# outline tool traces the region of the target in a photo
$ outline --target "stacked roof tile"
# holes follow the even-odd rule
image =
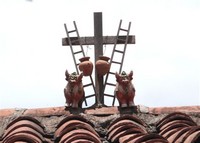
[[[64,143],[81,142],[88,142],[88,143],[92,142],[97,143],[101,143],[100,137],[96,131],[94,129],[94,125],[90,122],[84,118],[80,116],[74,115],[70,116],[69,116],[62,120],[58,125],[54,135],[55,142]]]
[[[127,113],[128,108],[124,114],[120,108],[120,111],[113,107],[106,107],[104,108],[94,109],[83,111],[87,114],[75,112],[77,114],[72,114],[67,111],[60,108],[51,110],[57,113],[51,115],[49,110],[43,114],[39,109],[35,110],[38,112],[29,111],[23,112],[20,116],[16,116],[16,114],[4,114],[7,115],[2,117],[0,109],[0,143],[134,143],[200,143],[200,116],[199,112],[195,112],[194,116],[190,116],[182,112],[175,112],[167,114],[162,114],[156,115],[152,113],[145,109],[145,114],[140,111],[137,113]],[[108,110],[109,110],[109,114],[106,114]]]
[[[44,131],[44,126],[41,125],[39,121],[38,121],[34,118],[26,116],[22,116],[14,120],[7,126],[3,136],[2,138],[2,142],[5,143],[25,142],[38,143],[49,143],[48,138],[46,138],[46,135]]]
[[[179,112],[175,112],[173,113],[172,113],[163,118],[162,120],[158,122],[156,128],[157,126],[158,133],[168,140],[171,143],[199,143],[200,141],[200,126],[199,126],[187,115],[183,113]]]
[[[126,116],[122,116],[113,121],[108,128],[108,133],[107,131],[108,136],[108,140],[115,143],[126,143],[130,142],[139,143],[145,142],[146,143],[168,143],[168,141],[166,139],[159,135],[158,134],[148,133],[145,127],[146,125],[144,122],[135,115],[124,115]]]

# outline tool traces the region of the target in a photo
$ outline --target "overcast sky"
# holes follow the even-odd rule
[[[120,18],[125,26],[127,22],[132,22],[130,34],[136,36],[136,44],[132,45],[128,45],[123,68],[126,72],[133,70],[134,74],[133,84],[135,85],[136,91],[135,104],[139,104],[147,106],[173,106],[200,105],[200,86],[199,82],[200,78],[200,58],[199,54],[200,42],[200,0],[194,0],[108,0],[48,0],[0,0],[0,16],[1,20],[0,25],[0,108],[27,108],[50,107],[63,106],[65,102],[63,89],[67,83],[64,74],[67,68],[72,73],[75,69],[70,48],[62,45],[61,41],[66,35],[63,24],[72,25],[73,21],[76,21],[80,36],[93,36],[93,12],[103,12],[103,36],[116,36]],[[93,46],[84,46],[85,52],[88,51],[87,54],[93,61]],[[104,54],[110,56],[113,47],[105,45],[104,48]]]

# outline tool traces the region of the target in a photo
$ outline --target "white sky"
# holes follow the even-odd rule
[[[0,16],[1,20],[0,25],[0,108],[33,108],[44,107],[63,106],[65,101],[63,91],[66,84],[64,73],[67,68],[71,72],[75,71],[70,48],[62,46],[61,39],[66,36],[63,23],[70,25],[76,20],[80,36],[93,36],[93,12],[103,12],[103,32],[104,36],[112,36],[116,35],[120,19],[125,23],[132,22],[130,35],[136,35],[136,45],[128,45],[125,59],[123,69],[128,72],[134,70],[134,77],[133,82],[136,88],[136,92],[135,103],[147,106],[171,106],[200,105],[200,87],[199,83],[200,77],[200,70],[199,65],[200,59],[199,55],[200,41],[200,0],[105,0],[58,0],[28,0],[0,0]],[[88,54],[93,60],[93,46],[89,46]],[[105,55],[109,55],[112,47],[106,45]]]

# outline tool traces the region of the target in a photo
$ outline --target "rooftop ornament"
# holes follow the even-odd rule
[[[64,25],[67,37],[62,39],[62,45],[70,47],[75,66],[76,72],[78,74],[82,72],[85,80],[87,77],[87,84],[83,82],[83,88],[90,88],[89,92],[94,92],[91,94],[85,92],[84,100],[86,101],[92,98],[95,98],[95,103],[90,107],[112,106],[104,102],[110,100],[113,107],[114,106],[116,97],[113,93],[116,86],[116,79],[111,78],[116,72],[121,73],[125,55],[127,44],[135,44],[135,35],[129,35],[131,25],[131,21],[126,29],[122,28],[122,20],[120,20],[118,30],[116,36],[103,36],[102,23],[102,12],[94,12],[94,36],[90,37],[80,37],[75,21],[73,22],[74,26],[74,30],[68,30],[66,23]],[[90,62],[88,57],[86,57],[84,52],[83,45],[94,45],[94,53],[95,73],[94,71],[95,77],[94,82],[92,76],[93,66],[91,62]],[[111,57],[107,57],[103,56],[103,45],[107,45],[110,44],[114,45]],[[117,71],[110,67],[115,66],[119,67]],[[107,92],[107,89],[111,90],[113,87],[113,91],[110,93]],[[81,63],[79,63],[77,57],[84,57],[80,59]],[[72,33],[77,36],[72,38],[71,34]],[[122,54],[121,58],[117,57],[118,54]],[[86,60],[83,67],[83,59],[88,59]],[[117,49],[117,45],[120,45],[121,47]],[[121,35],[121,33],[125,33],[125,35]],[[76,47],[80,45],[80,48]],[[121,105],[121,101],[120,102]]]

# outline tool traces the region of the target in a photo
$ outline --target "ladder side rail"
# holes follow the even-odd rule
[[[81,41],[80,38],[77,26],[76,27],[76,23],[77,22],[73,21],[75,29],[76,29],[76,32],[78,39],[81,49],[81,50],[84,58],[85,56],[85,55],[82,44],[80,41]],[[96,92],[94,84],[94,82],[91,75],[88,77],[90,77],[91,85],[92,83],[93,90],[96,97],[97,98]],[[85,100],[85,104],[87,107],[86,96],[84,100]],[[78,65],[77,64],[77,66],[78,66]],[[77,67],[77,69],[78,69],[78,68]]]
[[[124,52],[122,56],[120,69],[119,72],[120,73],[121,73],[124,60],[126,49],[128,41],[129,34],[131,25],[131,22],[129,22],[128,31],[127,32],[126,39],[124,47]]]
[[[77,65],[76,60],[74,54],[74,52],[72,46],[71,40],[68,32],[67,25],[65,23],[64,25],[67,36],[70,47],[72,54],[73,59],[75,64],[76,71],[79,75],[79,73],[78,69],[76,65]]]
[[[121,27],[122,21],[121,19],[120,22],[118,29],[117,34],[114,45],[111,57],[110,62],[111,65],[110,66],[112,65],[113,57],[114,57],[114,53],[116,48],[117,42],[119,35]],[[104,83],[103,94],[105,94],[105,91],[107,83],[108,77],[110,73],[111,69],[110,69],[108,73],[106,75],[105,82]],[[114,94],[113,99],[112,106],[114,106],[115,98],[116,98]]]
[[[113,106],[114,106],[116,98],[115,96],[115,92],[114,94],[113,100],[112,105]]]
[[[77,28],[76,23],[77,22],[73,21],[75,29],[76,29],[76,31],[78,39],[81,49],[81,50],[83,53],[83,57],[85,57],[85,55],[82,44],[80,41],[81,41],[80,38],[79,33]]]
[[[96,90],[95,89],[94,82],[91,75],[89,76],[92,84],[95,95],[96,95]]]
[[[109,61],[112,61],[114,56],[114,52],[116,48],[117,42],[117,40],[119,36],[121,26],[122,22],[122,20],[120,20],[120,23],[118,29],[117,34],[114,45],[113,50],[111,57],[111,60]]]
[[[73,49],[71,40],[69,34],[69,32],[65,23],[64,25],[68,39],[68,40],[72,54],[75,65],[76,71],[79,75],[79,72],[78,67],[79,63],[76,62],[76,60]],[[81,43],[80,42],[80,38],[77,27],[75,21],[74,22],[75,31],[74,29],[73,32],[76,32],[78,39],[78,40],[81,45],[81,52],[79,53],[82,53],[85,58],[85,54]],[[90,78],[91,82],[93,86],[93,90],[94,88],[94,84],[91,77]],[[87,102],[85,97],[84,100],[85,104],[87,107]]]
[[[122,21],[121,19],[120,22],[118,29],[117,34],[114,45],[111,57],[110,62],[112,64],[113,59],[114,55],[114,52],[116,48],[118,36],[119,36],[120,29]],[[107,72],[104,84],[104,92],[105,90],[106,84],[108,79],[109,73],[111,69],[110,69],[108,73]],[[110,66],[111,66],[112,65],[110,65]]]

